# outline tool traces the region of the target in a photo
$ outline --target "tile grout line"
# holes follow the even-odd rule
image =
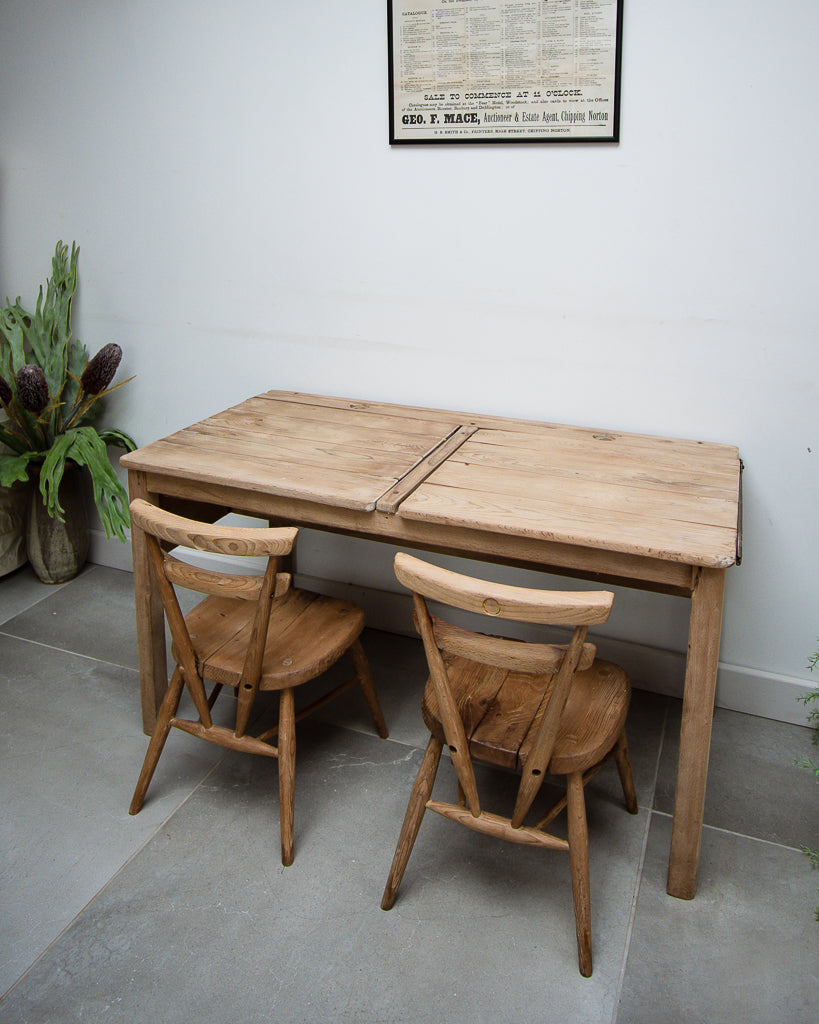
[[[616,1024],[619,1010],[619,1004],[625,979],[626,971],[642,880],[649,835],[654,812],[653,807],[669,716],[669,701],[667,697],[663,720],[650,794],[650,802],[647,808],[647,814],[635,879],[635,883],[626,931],[623,956],[616,988],[611,1024]]]
[[[140,671],[136,667],[109,661],[63,647],[56,646],[5,631],[0,625],[0,637],[4,637],[24,643],[29,644],[58,653],[80,658],[102,665],[109,665],[116,668],[121,668],[129,671],[136,672]]]
[[[0,621],[0,626],[4,625],[20,615],[30,611],[49,600],[56,594],[68,588],[82,576],[91,575],[99,568],[95,563],[87,562],[79,574],[75,577],[62,583],[48,584],[39,583],[40,587],[44,588],[42,595],[34,598],[20,607],[16,607],[14,611]],[[15,574],[29,568],[28,563],[12,573],[0,578],[0,582],[5,579],[11,579]]]
[[[801,848],[790,846],[788,844],[744,833],[703,822],[702,827],[703,831],[712,831],[737,838],[772,846],[786,851],[799,853],[803,852]],[[652,813],[657,816],[672,819],[673,815],[668,812],[654,810]]]
[[[55,936],[6,990],[0,994],[0,1005],[37,965],[54,945],[67,933],[86,912],[89,908],[115,881],[135,858],[140,855],[170,821],[185,805],[221,764],[227,754],[226,750],[224,755],[214,763],[208,771],[193,787],[181,801],[156,827],[139,847],[122,863],[116,869],[105,882],[77,912],[59,933]]]

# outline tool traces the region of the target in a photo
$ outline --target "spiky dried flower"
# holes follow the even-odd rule
[[[122,357],[122,350],[120,346],[114,343],[110,343],[101,348],[97,353],[87,364],[81,376],[81,383],[84,390],[87,394],[94,395],[98,394],[106,389],[113,379]]]
[[[8,404],[12,401],[13,393],[10,386],[6,380],[0,376],[0,399],[4,404]]]
[[[40,413],[48,403],[49,397],[47,384],[43,370],[38,366],[29,364],[22,367],[18,372],[15,378],[18,399],[23,408],[35,414]]]

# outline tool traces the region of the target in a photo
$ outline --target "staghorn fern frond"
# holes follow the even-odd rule
[[[16,454],[0,454],[0,486],[9,487],[17,481],[24,482],[28,480],[28,466],[37,453],[30,451]],[[12,447],[5,431],[0,431],[0,441]]]
[[[59,486],[63,476],[66,462],[69,459],[88,468],[92,481],[94,498],[107,538],[118,537],[122,542],[126,539],[124,531],[130,524],[127,492],[114,471],[107,453],[107,443],[96,429],[90,426],[72,428],[57,439],[44,459],[40,474],[40,492],[49,515],[64,522],[64,511],[59,502]],[[136,446],[124,432],[114,431],[119,436],[118,444],[131,450]]]
[[[107,445],[111,445],[122,448],[129,452],[136,450],[136,443],[130,435],[116,428],[107,428],[98,431],[99,436]]]
[[[77,265],[79,249],[73,242],[69,258],[68,247],[58,241],[52,261],[52,276],[47,280],[45,297],[41,286],[39,292],[31,329],[26,338],[46,377],[50,395],[60,397],[67,382],[67,372],[72,350],[78,347],[82,350],[80,357],[84,360],[86,356],[85,347],[71,337],[71,310],[78,279]]]

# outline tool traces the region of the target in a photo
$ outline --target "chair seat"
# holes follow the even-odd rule
[[[554,677],[550,675],[533,675],[490,667],[458,656],[446,655],[444,659],[453,694],[463,721],[472,756],[489,763],[520,771],[525,763],[550,693]],[[548,768],[549,773],[563,775],[586,770],[599,762],[612,749],[625,724],[629,704],[630,688],[627,676],[620,666],[596,659],[590,668],[575,673]],[[423,717],[430,732],[442,742],[446,742],[432,685],[428,680],[423,701]]]
[[[303,590],[292,589],[273,603],[260,683],[261,690],[280,690],[309,681],[334,664],[360,634],[364,626],[364,614],[356,605]],[[196,657],[197,666],[204,679],[235,688],[238,684],[248,646],[255,606],[254,602],[221,597],[208,597],[195,607],[185,618]]]

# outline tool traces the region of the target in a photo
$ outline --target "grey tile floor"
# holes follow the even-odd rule
[[[385,914],[378,905],[425,734],[418,706],[424,671],[421,647],[414,640],[371,631],[364,636],[390,729],[390,740],[376,738],[362,701],[353,693],[300,727],[297,764],[295,865],[284,870],[279,861],[276,764],[211,748],[174,732],[140,815],[130,818],[126,810],[147,742],[140,729],[131,576],[91,565],[77,580],[57,588],[43,587],[25,569],[0,581],[0,687],[3,710],[0,757],[0,1022],[16,1022],[343,1022],[466,1022],[647,1024],[651,1022],[811,1022],[819,1020],[817,881],[799,847],[818,844],[816,783],[791,765],[809,746],[807,730],[724,711],[716,712],[698,896],[689,903],[669,898],[665,886],[680,705],[673,699],[635,690],[629,729],[641,813],[635,818],[621,808],[615,771],[603,771],[589,786],[595,970],[588,981],[577,972],[567,859],[481,838],[433,817],[425,820],[395,908]],[[509,789],[511,777],[489,772],[484,782],[499,800]],[[452,788],[451,774],[442,767],[442,785]]]

